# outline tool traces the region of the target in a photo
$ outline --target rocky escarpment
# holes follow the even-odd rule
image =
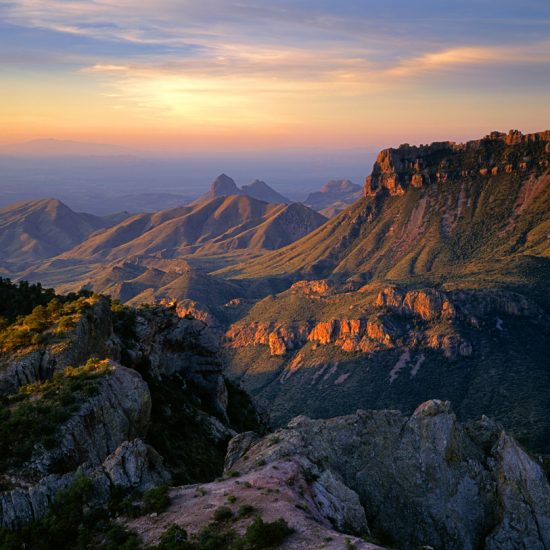
[[[113,331],[109,299],[102,297],[92,297],[84,300],[82,311],[73,315],[70,320],[75,324],[52,344],[41,345],[33,344],[29,341],[23,348],[15,351],[0,354],[0,394],[7,394],[15,392],[20,386],[49,378],[56,372],[63,371],[66,367],[80,365],[91,357],[108,357],[116,360],[120,358],[120,343]]]
[[[32,350],[12,337],[3,339],[4,345],[20,346],[2,356],[5,385],[0,404],[2,427],[0,431],[0,527],[16,529],[45,517],[59,493],[84,476],[91,481],[91,506],[106,505],[114,495],[142,492],[172,480],[201,481],[211,479],[221,472],[227,441],[243,426],[262,426],[246,395],[225,380],[219,358],[217,339],[202,321],[179,317],[173,309],[157,306],[134,309],[114,303],[105,297],[91,296],[49,308],[53,313],[40,325],[42,310],[37,310],[24,321],[34,328]],[[8,336],[27,329],[18,321],[7,331]],[[44,357],[48,368],[39,368],[32,361]],[[45,326],[43,335],[37,332],[39,326]]]
[[[55,435],[56,445],[52,446],[39,441],[34,445],[31,457],[22,464],[12,464],[2,475],[3,483],[10,486],[9,490],[0,492],[0,526],[13,529],[44,517],[57,493],[70,485],[78,475],[85,475],[92,479],[97,500],[107,502],[114,487],[144,490],[169,480],[170,476],[157,452],[141,440],[146,434],[150,419],[151,397],[147,385],[136,371],[121,366],[113,362],[103,362],[95,384],[87,386],[94,391],[78,395],[81,400],[67,420],[57,427]],[[78,369],[72,369],[64,375],[69,378],[79,376]],[[34,399],[45,400],[37,386]]]
[[[366,196],[371,196],[385,189],[390,195],[402,195],[410,187],[417,188],[434,183],[442,184],[474,176],[495,176],[500,173],[528,172],[533,169],[543,170],[548,168],[550,161],[550,131],[524,135],[516,130],[511,130],[508,134],[493,132],[484,138],[459,144],[452,142],[438,142],[428,145],[412,146],[405,144],[396,149],[386,149],[379,153],[371,175],[367,177],[364,190]]]
[[[317,320],[235,323],[226,333],[226,344],[230,349],[257,345],[268,346],[272,356],[280,356],[302,347],[309,342],[315,345],[334,345],[346,352],[356,352],[371,353],[386,349],[407,348],[439,350],[447,357],[470,357],[474,351],[472,343],[463,335],[470,326],[479,327],[481,320],[502,315],[536,318],[544,318],[543,311],[536,304],[519,294],[501,291],[489,292],[444,292],[433,289],[407,290],[392,286],[381,287],[372,302],[360,307],[362,315],[357,317],[345,316],[321,321]],[[290,293],[298,293],[311,301],[328,303],[339,299],[333,295],[342,293],[334,282],[321,281],[301,281],[291,286]],[[372,291],[372,285],[367,285],[357,291],[357,301],[362,300],[361,295]]]
[[[365,511],[371,531],[393,546],[406,549],[427,545],[435,548],[468,549],[547,548],[550,544],[550,487],[541,466],[531,457],[497,424],[485,417],[478,421],[465,424],[458,423],[447,402],[433,400],[420,405],[410,418],[396,411],[358,411],[353,415],[325,420],[298,417],[273,435],[260,440],[244,434],[236,437],[230,445],[226,467],[244,473],[255,471],[259,465],[297,464],[308,473],[309,489],[315,509],[323,508],[323,498],[314,492],[330,477],[357,494]]]

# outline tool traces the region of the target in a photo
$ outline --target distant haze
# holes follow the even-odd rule
[[[361,185],[370,171],[379,148],[340,150],[304,149],[275,150],[268,152],[203,153],[199,152],[168,155],[136,150],[124,150],[119,147],[102,144],[47,140],[34,141],[0,148],[0,207],[25,199],[52,197],[58,198],[76,210],[102,214],[124,210],[133,211],[154,210],[188,202],[207,190],[213,179],[221,173],[227,173],[241,186],[258,179],[264,180],[276,190],[294,200],[304,200],[309,192],[317,190],[330,179],[349,179]]]

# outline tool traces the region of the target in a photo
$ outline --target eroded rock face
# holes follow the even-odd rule
[[[27,352],[25,350],[0,357],[0,394],[7,394],[15,392],[21,386],[45,379],[69,366],[76,366],[81,364],[91,357],[119,359],[121,347],[118,338],[114,335],[111,316],[109,299],[100,296],[89,309],[84,311],[76,326],[63,342],[54,344]]]
[[[161,308],[154,308],[136,318],[136,339],[137,347],[133,351],[136,362],[145,357],[149,363],[151,374],[159,379],[166,378],[178,373],[198,387],[202,394],[220,414],[225,415],[227,404],[227,391],[223,374],[223,367],[217,355],[219,348],[219,339],[203,320],[180,318],[172,312]]]
[[[409,419],[396,411],[359,411],[353,415],[325,420],[314,420],[298,416],[285,428],[249,446],[242,447],[242,455],[237,460],[233,451],[231,467],[241,472],[253,471],[259,462],[270,464],[288,460],[300,463],[320,480],[333,474],[359,496],[372,530],[396,547],[416,549],[420,545],[451,549],[498,548],[548,548],[550,533],[550,489],[541,466],[496,424],[484,417],[476,423],[458,424],[448,402],[433,400],[422,404]]]
[[[384,190],[390,195],[403,195],[410,186],[416,188],[431,184],[443,184],[460,178],[480,176],[485,177],[494,176],[502,172],[508,173],[525,171],[533,167],[533,158],[537,158],[541,168],[545,168],[548,164],[547,152],[550,135],[548,131],[524,135],[516,130],[511,130],[508,134],[493,132],[482,139],[459,144],[452,142],[436,142],[429,145],[413,146],[405,144],[395,149],[387,149],[380,152],[374,165],[371,175],[366,178],[364,192],[366,196],[372,196]]]
[[[430,289],[410,291],[400,291],[394,287],[387,287],[380,291],[376,299],[375,303],[377,307],[387,307],[395,310],[401,314],[410,315],[415,315],[425,320],[432,320],[441,318],[448,319],[455,317],[455,311],[454,307],[448,298],[441,292],[434,289]]]
[[[151,398],[148,386],[137,371],[113,363],[112,371],[102,377],[97,386],[97,393],[81,404],[78,410],[66,423],[60,426],[57,438],[58,444],[52,451],[37,447],[28,466],[33,476],[42,477],[54,472],[66,472],[77,468],[80,464],[87,463],[93,466],[100,464],[106,456],[113,452],[125,441],[144,436],[147,430],[151,411]]]
[[[113,486],[144,490],[169,479],[169,474],[163,466],[161,457],[151,448],[138,438],[145,435],[150,417],[151,399],[147,385],[136,371],[112,363],[112,369],[97,382],[97,392],[84,401],[67,421],[59,426],[57,438],[59,444],[51,450],[37,445],[30,460],[7,474],[13,489],[0,493],[0,527],[16,528],[46,515],[50,505],[58,492],[72,484],[78,474],[83,474],[90,478],[94,488],[94,498],[99,502],[107,502]]]

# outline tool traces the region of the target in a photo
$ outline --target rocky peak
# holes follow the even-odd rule
[[[258,200],[273,203],[290,203],[291,201],[276,191],[265,182],[256,178],[251,184],[242,186],[241,193],[242,193]]]
[[[221,173],[212,183],[210,189],[210,193],[212,197],[221,196],[225,196],[229,195],[240,194],[240,191],[235,182],[232,178],[228,176],[224,173]]]
[[[437,142],[427,145],[413,146],[406,144],[381,151],[374,165],[371,175],[367,177],[364,190],[366,196],[372,196],[384,188],[392,195],[402,195],[410,187],[421,187],[433,183],[444,183],[466,177],[490,177],[500,173],[527,172],[537,168],[547,168],[550,162],[550,131],[527,134],[523,134],[517,130],[510,130],[509,134],[493,132],[481,139],[462,143],[448,142]]]
[[[259,464],[276,465],[288,459],[297,462],[309,473],[313,488],[330,477],[357,494],[366,514],[370,530],[385,539],[391,547],[410,549],[421,547],[460,549],[546,548],[550,543],[550,487],[540,464],[516,443],[499,425],[484,417],[476,422],[464,424],[458,422],[448,401],[432,400],[421,404],[409,418],[396,411],[358,411],[352,415],[315,421],[303,416],[294,418],[286,427],[263,439],[254,439],[250,434],[238,436],[230,443],[226,466],[243,474],[256,469]]]

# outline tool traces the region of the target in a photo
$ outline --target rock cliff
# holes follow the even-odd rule
[[[371,196],[385,189],[390,195],[403,195],[409,187],[417,188],[432,184],[443,184],[478,175],[488,177],[503,173],[526,172],[533,168],[541,170],[548,168],[550,159],[550,131],[529,134],[525,135],[516,130],[511,130],[508,134],[493,132],[484,138],[459,144],[452,142],[438,142],[428,145],[412,146],[405,144],[396,149],[387,149],[380,152],[374,165],[372,173],[366,180],[364,190],[365,196]]]
[[[478,421],[465,424],[458,423],[448,402],[433,400],[423,403],[409,418],[396,411],[358,411],[353,415],[325,420],[298,417],[271,436],[256,441],[245,435],[238,436],[230,443],[226,467],[244,473],[257,471],[259,465],[298,464],[301,469],[308,472],[309,490],[316,510],[326,510],[322,496],[328,490],[328,478],[357,494],[366,514],[371,531],[390,545],[405,549],[426,546],[451,549],[498,548],[546,548],[550,543],[550,487],[540,464],[526,453],[500,426],[485,417]],[[346,514],[355,514],[351,508]]]

